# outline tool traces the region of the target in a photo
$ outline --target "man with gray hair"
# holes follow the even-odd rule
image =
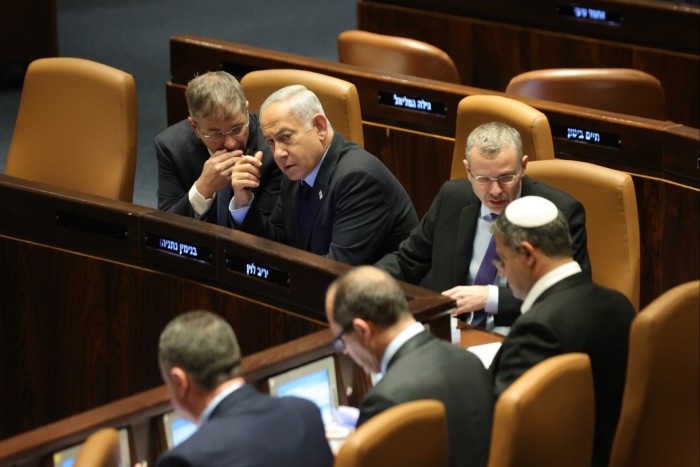
[[[464,164],[468,178],[451,180],[444,184],[426,215],[397,250],[381,259],[376,265],[390,273],[395,278],[441,292],[457,301],[455,313],[468,320],[476,327],[510,326],[519,315],[520,303],[507,286],[505,278],[498,274],[492,264],[495,254],[494,243],[489,227],[494,218],[501,214],[508,204],[521,196],[538,195],[551,200],[561,209],[569,223],[574,249],[574,257],[585,271],[590,272],[585,225],[585,211],[580,203],[567,194],[526,176],[528,156],[523,154],[521,138],[517,130],[503,123],[492,122],[479,125],[468,137]]]
[[[154,138],[158,164],[158,209],[233,228],[228,208],[232,197],[231,174],[234,164],[245,154],[255,154],[259,152],[262,163],[260,168],[261,182],[254,190],[261,214],[268,217],[276,201],[282,176],[263,138],[257,115],[248,112],[248,103],[237,79],[225,71],[215,71],[196,76],[189,82],[185,92],[189,113],[188,118],[166,129]]]
[[[233,167],[233,191],[232,215],[241,230],[261,236],[349,264],[372,263],[395,249],[417,223],[417,217],[409,196],[399,182],[380,160],[334,131],[316,95],[300,84],[280,89],[268,97],[261,107],[261,124],[263,133],[277,164],[284,175],[277,204],[268,220],[261,215],[256,196],[249,189],[256,188],[264,177],[261,170],[262,162],[257,156],[245,156]]]
[[[192,311],[176,317],[168,324],[160,336],[159,349],[159,365],[172,404],[178,413],[200,426],[193,435],[158,459],[157,467],[184,466],[228,467],[258,465],[277,465],[307,467],[330,467],[333,463],[333,456],[326,438],[320,411],[312,402],[294,397],[273,398],[262,394],[246,383],[241,371],[241,352],[233,329],[222,317],[208,311]]]
[[[573,258],[571,239],[565,218],[551,201],[538,196],[525,196],[510,203],[492,226],[499,258],[495,264],[505,276],[516,297],[523,300],[521,315],[504,341],[491,366],[497,396],[529,368],[552,356],[574,352],[583,352],[589,355],[592,367],[595,397],[595,429],[593,453],[593,465],[606,467],[620,412],[627,365],[629,329],[636,312],[628,299],[622,293],[596,285]]]

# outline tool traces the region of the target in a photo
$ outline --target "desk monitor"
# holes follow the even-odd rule
[[[166,438],[166,446],[169,451],[190,437],[197,429],[197,425],[173,411],[171,411],[163,415],[164,430]]]
[[[312,401],[320,408],[324,425],[329,426],[334,423],[334,409],[338,409],[339,401],[336,379],[335,364],[333,356],[329,356],[274,376],[268,378],[268,383],[270,394],[275,397],[294,396]]]
[[[81,443],[54,453],[53,456],[53,467],[72,467],[76,461],[78,453],[83,444]],[[120,466],[124,467],[128,467],[132,466],[130,453],[128,432],[126,428],[118,429],[120,452]]]

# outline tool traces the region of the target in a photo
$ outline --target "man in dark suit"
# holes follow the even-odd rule
[[[489,228],[493,215],[499,215],[509,203],[520,196],[537,195],[550,199],[560,208],[568,220],[574,244],[574,256],[584,270],[590,273],[590,261],[588,257],[584,207],[567,194],[525,176],[528,159],[523,153],[521,137],[517,130],[503,123],[493,122],[478,126],[468,137],[464,164],[469,179],[456,179],[445,183],[424,218],[397,250],[375,264],[400,280],[419,285],[442,293],[456,300],[455,313],[469,319],[482,315],[477,327],[510,326],[519,315],[520,302],[514,298],[503,277],[494,273],[485,280],[479,281],[481,265],[489,266],[493,258],[488,257],[489,246],[493,249],[492,237]]]
[[[415,321],[408,309],[406,298],[398,283],[385,272],[372,266],[361,266],[350,271],[331,284],[326,295],[326,314],[331,328],[337,336],[333,346],[347,354],[368,373],[378,372],[381,378],[361,402],[358,426],[377,414],[397,404],[420,399],[434,399],[445,403],[447,417],[450,466],[487,466],[493,407],[493,390],[488,372],[476,356],[462,348],[437,338],[425,330],[422,324]]]
[[[248,189],[258,187],[262,176],[258,157],[244,156],[233,168],[234,205],[237,210],[232,213],[241,230],[261,236],[340,261],[351,264],[372,263],[395,249],[417,223],[418,219],[408,194],[389,170],[376,158],[354,143],[347,141],[332,128],[316,95],[301,84],[280,89],[267,98],[261,107],[261,127],[276,161],[285,176],[281,184],[281,194],[269,220],[262,216],[256,197]]]
[[[179,413],[200,426],[192,436],[158,459],[157,467],[186,466],[227,467],[259,465],[264,466],[330,467],[333,463],[333,456],[326,438],[320,411],[312,402],[293,397],[274,398],[261,394],[245,382],[241,374],[241,354],[235,334],[229,324],[219,316],[206,311],[192,311],[174,318],[162,332],[159,344],[159,364],[172,404]]]
[[[251,154],[262,151],[261,183],[254,191],[263,217],[269,215],[278,196],[281,173],[276,165],[260,130],[258,117],[248,112],[248,103],[238,81],[226,72],[218,71],[203,74],[192,79],[188,84],[185,94],[190,114],[188,118],[166,129],[155,138],[155,142],[158,164],[158,205],[159,209],[233,228],[228,208],[232,197],[231,178],[232,167],[244,153]]]
[[[496,395],[500,395],[507,387],[529,368],[551,356],[573,352],[586,352],[591,359],[595,396],[595,427],[593,465],[606,467],[620,412],[627,365],[629,328],[636,312],[628,299],[622,293],[596,285],[573,258],[568,226],[564,217],[553,203],[545,198],[530,196],[513,201],[496,221],[493,226],[499,260],[498,266],[505,275],[516,297],[523,299],[522,314],[504,341],[491,366],[494,379]]]

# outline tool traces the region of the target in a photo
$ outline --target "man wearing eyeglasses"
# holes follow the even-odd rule
[[[358,426],[384,410],[401,403],[424,399],[433,399],[443,402],[446,412],[448,432],[449,466],[486,467],[488,459],[494,396],[490,375],[476,355],[430,334],[411,314],[403,291],[395,280],[384,271],[372,266],[362,266],[351,270],[333,282],[328,289],[325,303],[326,315],[331,329],[336,335],[334,349],[348,355],[368,373],[380,373],[380,379],[360,403]]]
[[[440,292],[456,300],[455,314],[477,327],[507,332],[507,328],[520,314],[520,302],[506,285],[506,278],[497,273],[493,260],[497,258],[492,234],[489,229],[491,223],[511,201],[522,196],[535,195],[549,199],[560,209],[567,219],[573,240],[574,258],[588,274],[591,269],[587,249],[584,208],[580,203],[567,194],[526,176],[528,157],[523,154],[521,137],[517,130],[498,121],[479,125],[468,137],[464,164],[468,178],[452,180],[445,183],[424,218],[397,250],[375,263],[396,278]]]
[[[281,174],[260,131],[258,116],[247,111],[248,103],[238,81],[225,71],[205,73],[194,78],[189,82],[185,94],[189,112],[188,118],[166,129],[155,138],[155,142],[158,164],[158,209],[233,228],[228,207],[233,195],[231,184],[231,174],[233,166],[245,154],[261,153],[261,184],[253,190],[262,215],[266,217],[271,212],[279,192]]]

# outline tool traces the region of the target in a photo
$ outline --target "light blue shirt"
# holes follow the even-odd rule
[[[199,426],[201,426],[207,422],[215,408],[220,404],[222,400],[244,385],[244,382],[232,383],[211,400],[202,413],[199,420]]]

